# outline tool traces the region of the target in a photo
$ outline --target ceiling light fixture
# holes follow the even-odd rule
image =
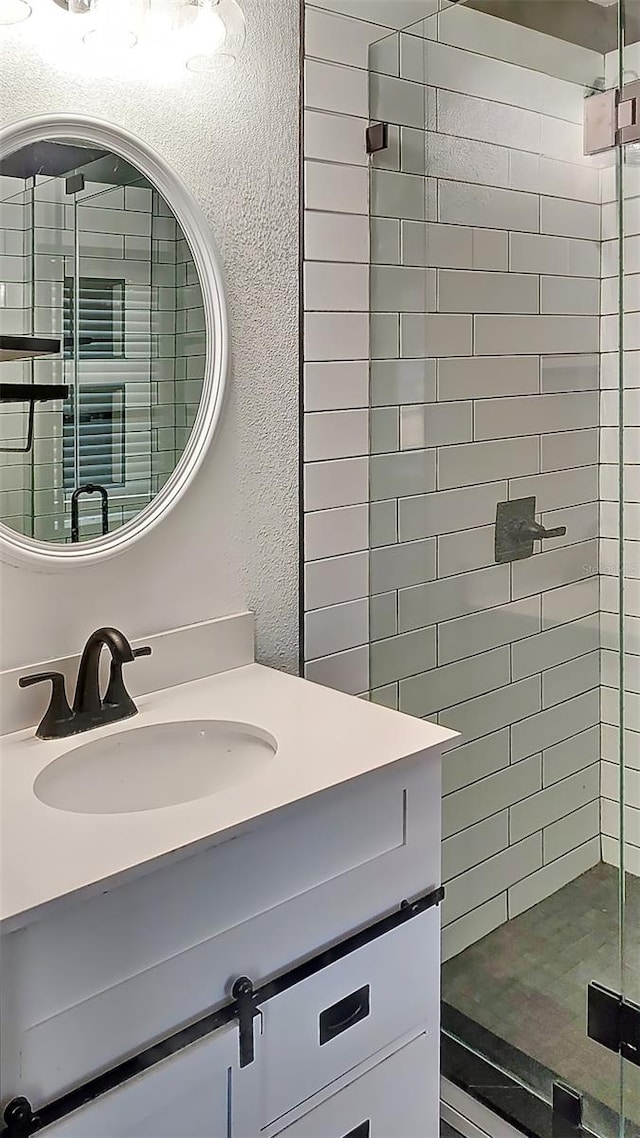
[[[0,0],[0,25],[6,26],[22,22],[28,18],[32,13],[31,5],[25,0]]]

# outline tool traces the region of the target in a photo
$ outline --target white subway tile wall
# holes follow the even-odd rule
[[[614,182],[581,152],[584,89],[603,68],[602,56],[499,20],[465,8],[451,8],[402,34],[389,34],[365,17],[365,4],[306,5],[306,55],[316,66],[304,100],[312,125],[307,135],[306,263],[305,479],[309,520],[321,512],[349,535],[349,548],[306,547],[307,611],[324,608],[329,641],[335,621],[350,642],[320,658],[308,650],[307,675],[412,714],[434,718],[461,731],[464,739],[444,760],[445,956],[453,955],[600,860],[615,857],[616,809],[615,501],[617,496],[615,256]],[[567,535],[513,566],[495,565],[494,526],[497,502],[532,495],[545,526],[567,525]],[[627,246],[630,367],[640,345],[640,176]],[[364,143],[367,115],[389,122],[389,148],[373,159],[367,200]],[[628,592],[628,653],[640,654],[640,588]],[[640,455],[640,395],[628,395],[629,453]],[[344,506],[368,509],[368,558],[359,521],[343,527]],[[371,354],[368,438],[357,412],[365,406],[362,364]],[[627,712],[630,743],[640,734],[640,683]],[[360,323],[363,266],[369,262],[370,324]],[[629,822],[640,833],[640,791],[632,777]],[[601,605],[612,617],[601,649],[599,567],[607,590]],[[369,626],[347,606],[370,594]],[[603,391],[600,395],[600,312],[613,318],[604,326]],[[369,110],[361,110],[367,57],[372,68]],[[604,682],[602,749],[600,745],[600,674]],[[599,528],[600,494],[611,507]],[[627,524],[636,531],[640,551],[640,510]],[[640,839],[628,864],[640,868]],[[628,478],[630,507],[640,496]],[[368,252],[365,231],[368,202],[371,210]],[[310,382],[309,367],[327,367]]]

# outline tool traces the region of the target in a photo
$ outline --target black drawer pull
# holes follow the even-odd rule
[[[345,1138],[370,1138],[370,1121],[368,1118],[350,1132],[343,1137]]]
[[[321,1013],[319,1019],[320,1046],[324,1044],[367,1017],[370,1012],[370,985],[365,986],[345,997]]]

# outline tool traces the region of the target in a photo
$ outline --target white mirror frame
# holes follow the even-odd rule
[[[206,347],[204,379],[199,408],[186,446],[173,473],[156,496],[135,518],[110,534],[78,544],[45,542],[21,535],[0,522],[0,560],[16,565],[47,571],[58,568],[95,564],[122,552],[152,529],[181,498],[202,462],[220,420],[227,380],[229,355],[227,311],[223,278],[217,250],[207,220],[192,194],[166,162],[143,142],[122,128],[83,115],[41,115],[16,122],[0,130],[0,159],[32,143],[44,140],[74,139],[111,150],[138,168],[161,193],[174,212],[188,242],[198,273],[205,313]]]

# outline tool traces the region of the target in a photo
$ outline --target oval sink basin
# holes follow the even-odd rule
[[[63,811],[87,814],[110,814],[152,810],[188,802],[219,793],[261,770],[276,755],[277,743],[270,734],[255,726],[238,722],[215,720],[195,720],[163,723],[125,730],[81,745],[57,758],[41,771],[34,783],[34,793],[41,802]]]

